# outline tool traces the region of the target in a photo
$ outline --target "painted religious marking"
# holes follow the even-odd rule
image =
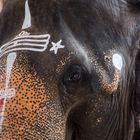
[[[5,89],[0,90],[0,99],[2,102],[1,106],[0,119],[0,131],[2,128],[1,129],[3,122],[4,118],[4,115],[6,103],[7,98],[11,98],[11,97],[15,96],[16,92],[15,93],[15,89],[10,89],[9,86],[11,74],[12,68],[16,59],[16,54],[14,51],[13,53],[9,53],[7,57],[6,73],[6,74]]]
[[[40,52],[44,52],[47,48],[50,42],[50,36],[51,38],[50,34],[35,35],[31,35],[31,34],[25,31],[22,31],[21,33],[9,42],[3,45],[0,49],[0,57],[1,57],[5,54],[12,52],[19,51],[29,51]],[[58,49],[66,47],[62,45],[61,44],[62,40],[60,40],[60,41],[56,43],[52,42],[52,48],[50,48],[50,51],[54,51],[54,54],[57,54],[58,50]]]
[[[6,94],[6,98],[10,99],[11,98],[15,96],[16,94],[14,93],[16,93],[14,88],[9,88],[11,89],[4,89],[0,90],[0,100],[5,98],[5,94]]]
[[[10,87],[9,86],[11,75],[12,69],[17,56],[17,52],[20,51],[26,51],[39,52],[43,52],[47,50],[49,43],[50,45],[50,52],[54,53],[55,55],[57,54],[59,49],[65,48],[66,47],[62,45],[62,40],[58,41],[57,43],[51,42],[50,41],[51,35],[46,33],[47,34],[32,34],[24,30],[29,28],[32,26],[31,19],[31,14],[29,5],[28,0],[26,0],[25,3],[25,15],[22,27],[21,26],[22,32],[18,34],[18,35],[8,42],[0,47],[0,60],[5,54],[6,56],[7,61],[6,64],[6,71],[5,73],[6,77],[5,82],[5,86],[1,89],[0,90],[0,132],[2,129],[4,118],[4,114],[6,110],[6,106],[7,100],[12,98],[16,96],[16,91],[14,88]],[[2,75],[0,75],[0,80],[3,80]],[[3,66],[0,65],[0,69],[2,69]]]
[[[28,0],[26,0],[25,5],[25,16],[24,21],[22,27],[22,29],[26,29],[30,27],[31,27],[31,14],[28,2]]]
[[[52,51],[54,51],[54,54],[57,54],[58,50],[58,49],[63,48],[65,47],[62,45],[61,44],[62,40],[61,40],[56,43],[52,42],[53,47],[49,50]]]
[[[1,57],[5,54],[9,53],[10,52],[17,51],[21,50],[20,51],[26,50],[24,51],[29,51],[42,52],[46,50],[49,43],[50,37],[50,35],[49,34],[39,35],[30,35],[30,33],[24,31],[22,32],[12,40],[9,42],[3,45],[0,49],[0,57]]]

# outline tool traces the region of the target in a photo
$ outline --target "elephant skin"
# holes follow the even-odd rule
[[[140,108],[139,81],[139,65],[140,59],[139,54],[140,22],[140,0],[40,0],[7,0],[3,6],[0,16],[0,108],[0,140],[140,140]]]

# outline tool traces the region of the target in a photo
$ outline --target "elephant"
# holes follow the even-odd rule
[[[0,140],[140,140],[140,106],[139,83],[140,56],[139,52],[140,44],[140,0],[40,0],[5,0],[0,15],[0,107]]]

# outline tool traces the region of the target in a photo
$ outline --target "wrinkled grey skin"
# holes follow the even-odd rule
[[[16,96],[9,100],[6,105],[7,111],[7,116],[4,120],[0,137],[5,140],[15,139],[16,140],[24,139],[29,140],[88,140],[139,140],[140,138],[138,133],[139,129],[138,120],[139,112],[139,80],[136,79],[139,77],[139,57],[136,57],[139,51],[140,25],[140,5],[139,0],[51,0],[29,0],[29,4],[32,18],[32,26],[24,31],[39,35],[46,33],[51,35],[51,42],[58,42],[61,38],[62,44],[66,48],[59,49],[56,56],[53,51],[49,51],[53,45],[49,43],[47,50],[41,53],[28,51],[16,51],[17,57],[12,70],[11,86],[15,87],[17,91]],[[25,1],[23,0],[7,0],[0,15],[0,44],[1,46],[11,40],[20,33],[23,22]],[[115,66],[112,60],[114,54],[119,54],[122,59],[122,66],[120,70]],[[8,54],[6,54],[0,58],[1,70],[1,74],[5,73],[4,69],[6,58]],[[2,87],[2,82],[0,82],[0,90]],[[21,115],[24,120],[19,117]],[[23,123],[19,123],[22,119]]]

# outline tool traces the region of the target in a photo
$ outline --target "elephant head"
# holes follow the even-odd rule
[[[19,0],[7,0],[0,15],[0,107],[0,138],[6,140],[98,140],[132,140],[135,129],[135,112],[139,106],[134,107],[134,99],[135,92],[136,82],[135,73],[135,62],[139,47],[139,33],[140,14],[139,1],[115,0],[59,0]]]

